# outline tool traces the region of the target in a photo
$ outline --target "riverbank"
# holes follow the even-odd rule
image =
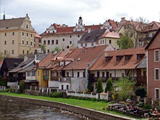
[[[105,108],[110,104],[103,101],[92,101],[82,100],[67,98],[54,98],[42,96],[35,96],[22,94],[12,93],[0,92],[0,98],[3,99],[10,99],[14,101],[22,102],[31,104],[35,104],[44,106],[53,107],[66,110],[69,111],[79,114],[81,114],[90,118],[100,120],[108,119],[111,120],[120,119],[118,120],[124,119],[128,120],[134,118],[130,118],[126,117],[120,115],[122,114],[116,115],[118,114],[112,111],[102,110]],[[111,113],[113,114],[110,114]]]

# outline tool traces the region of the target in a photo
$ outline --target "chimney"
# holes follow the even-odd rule
[[[91,28],[88,28],[88,33],[92,32],[91,31]]]
[[[3,14],[3,20],[5,20],[5,14]]]

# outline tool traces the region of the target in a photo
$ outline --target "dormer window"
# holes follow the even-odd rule
[[[137,54],[137,60],[141,60],[144,56],[144,54]]]
[[[105,58],[107,63],[108,62],[110,61],[112,57],[110,56],[108,56]]]
[[[125,55],[125,61],[128,61],[131,57],[131,55]]]
[[[120,61],[121,60],[123,56],[116,56],[116,61]]]

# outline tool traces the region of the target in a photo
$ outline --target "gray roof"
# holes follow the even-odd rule
[[[30,55],[30,58],[27,59],[26,61],[24,61],[15,68],[10,71],[9,71],[11,73],[12,72],[13,73],[13,72],[26,72],[27,71],[33,70],[35,68],[34,61],[35,58],[34,58],[34,55]],[[37,60],[42,60],[46,56],[46,54],[39,54],[37,55]],[[29,66],[26,65],[30,64]],[[32,63],[31,62],[32,62]],[[30,63],[31,63],[31,64]]]
[[[88,42],[97,42],[99,38],[103,35],[106,30],[107,29],[95,29],[97,30],[93,30],[90,32],[85,32],[83,36],[81,38],[79,42],[79,43]]]
[[[136,68],[146,68],[146,58],[147,57],[143,58],[143,60],[138,64]]]
[[[10,19],[0,20],[0,28],[4,28],[8,29],[10,27],[18,27],[22,25],[25,18],[25,17],[21,18],[14,18]]]

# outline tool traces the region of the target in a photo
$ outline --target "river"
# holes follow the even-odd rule
[[[15,103],[11,101],[0,100],[0,120],[85,120],[78,117],[72,115],[61,113],[60,110],[59,110],[52,108],[41,106],[34,105],[28,104]]]

